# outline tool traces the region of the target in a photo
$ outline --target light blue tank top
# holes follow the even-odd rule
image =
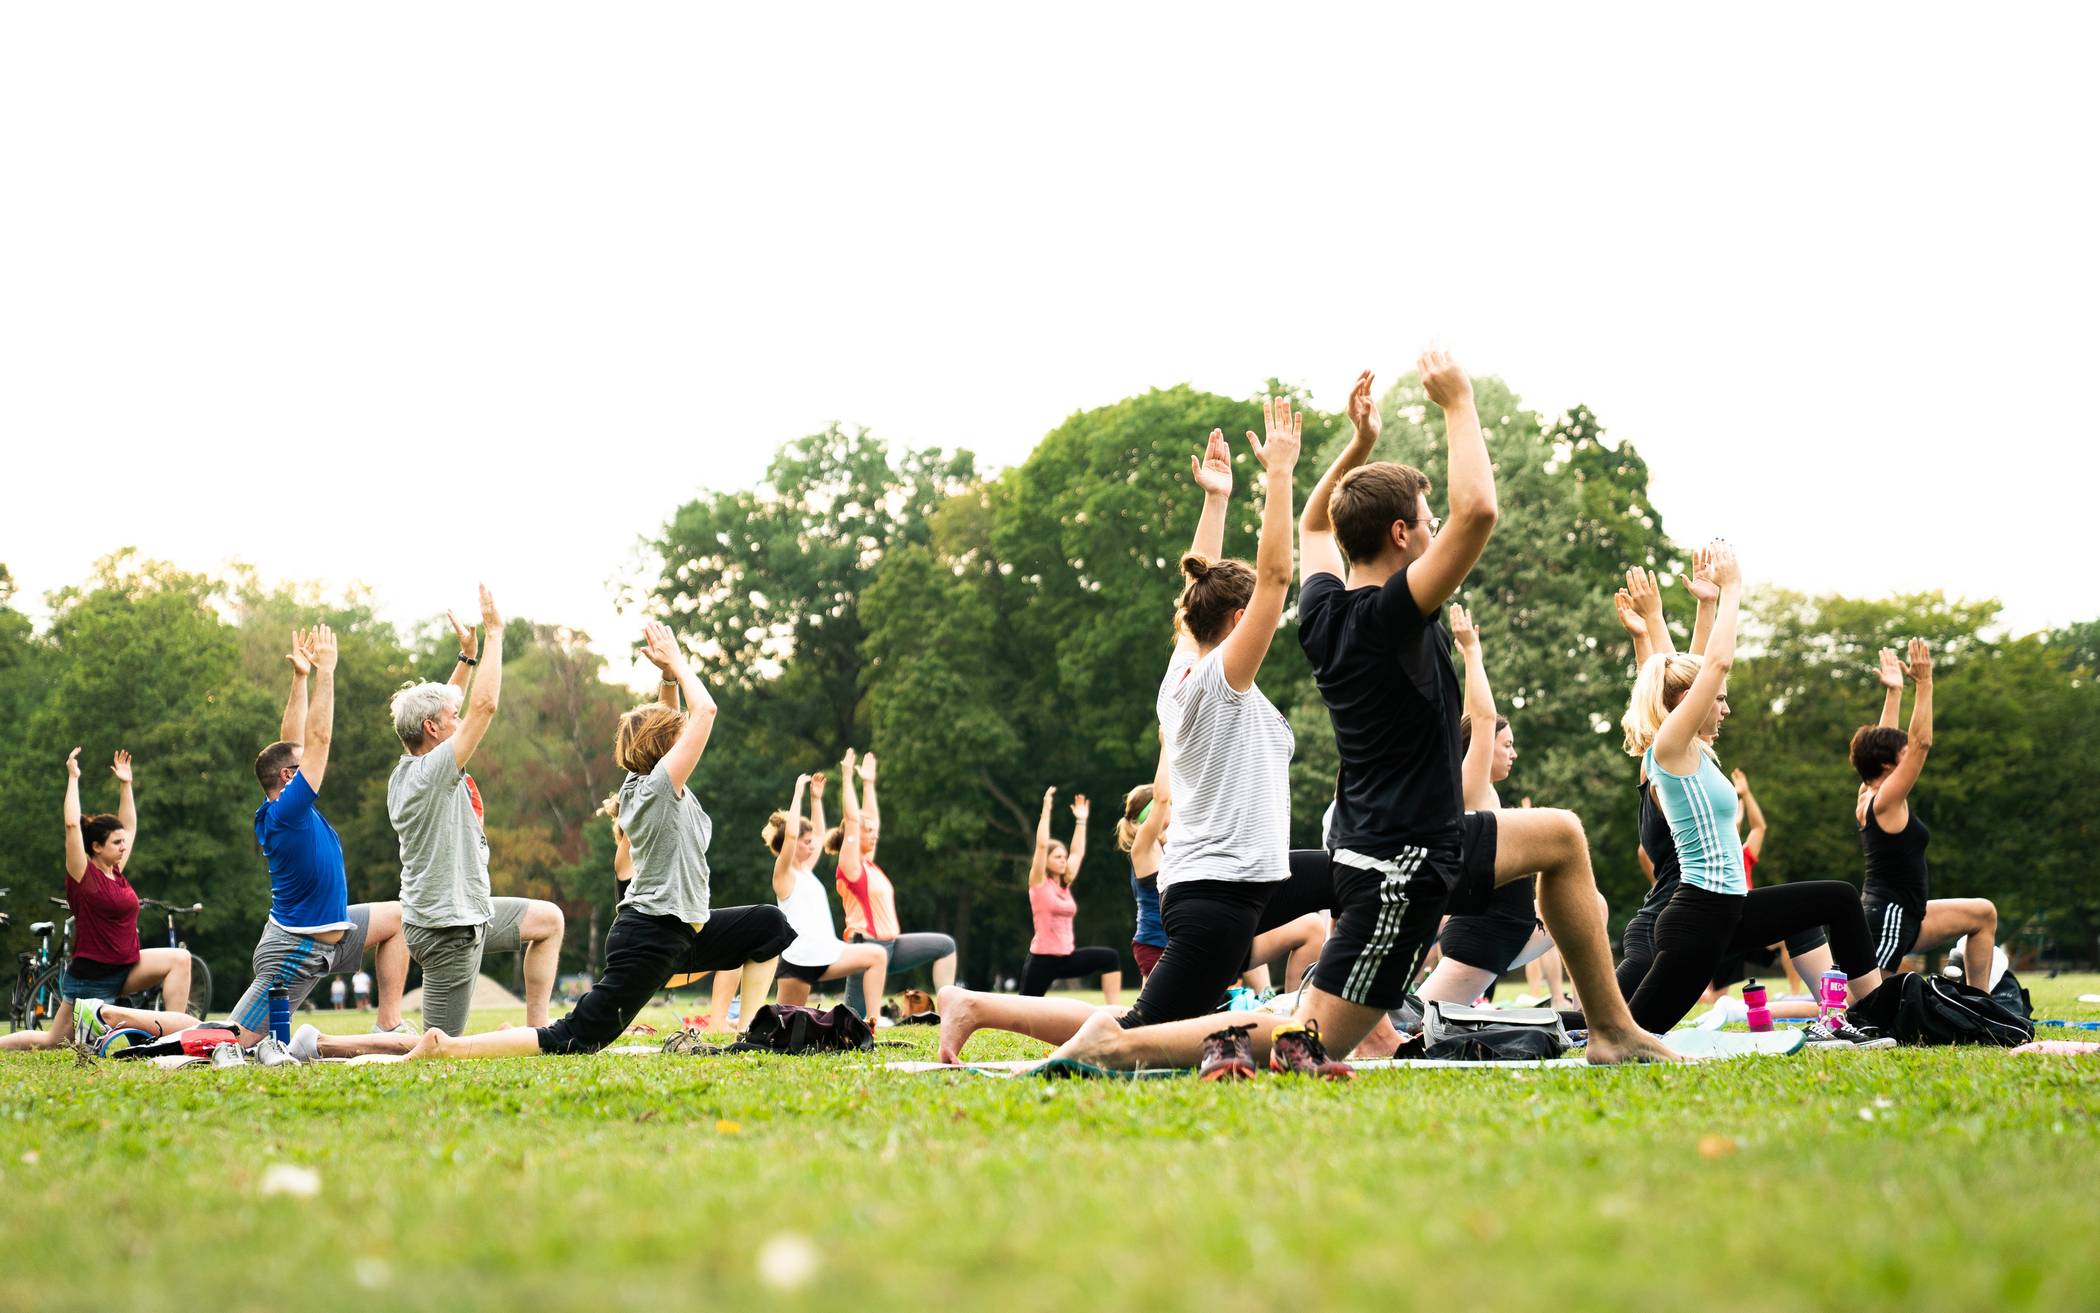
[[[1691,775],[1675,775],[1659,767],[1652,746],[1643,756],[1647,777],[1653,783],[1679,855],[1683,882],[1714,893],[1746,895],[1748,887],[1736,825],[1738,802],[1733,785],[1708,751],[1700,751],[1697,771]]]

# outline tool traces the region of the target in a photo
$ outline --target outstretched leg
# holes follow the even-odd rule
[[[1095,1013],[1109,1010],[1068,998],[1035,997],[965,990],[951,985],[939,991],[935,1007],[941,1018],[938,1041],[938,1060],[944,1063],[960,1063],[962,1048],[978,1029],[995,1029],[1023,1035],[1055,1045],[1069,1040]]]

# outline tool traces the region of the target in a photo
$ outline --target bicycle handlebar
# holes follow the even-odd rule
[[[70,905],[67,899],[52,897],[47,897],[47,902],[57,906],[68,908],[70,911]]]
[[[201,913],[204,905],[200,902],[187,906],[181,906],[155,899],[143,898],[140,901],[142,906],[163,909],[172,913],[189,914]]]

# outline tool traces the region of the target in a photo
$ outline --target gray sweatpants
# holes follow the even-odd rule
[[[486,925],[429,927],[404,923],[403,932],[411,956],[422,970],[422,1017],[425,1027],[436,1027],[455,1037],[464,1034],[484,953],[514,953],[522,948],[521,925],[529,899],[499,897],[491,899],[492,917]]]
[[[856,937],[855,942],[876,943],[885,949],[889,957],[887,984],[899,973],[932,963],[956,952],[956,944],[951,936],[935,932],[902,934],[898,939],[885,941]],[[865,1000],[861,973],[857,972],[846,978],[845,1003],[872,1023],[873,1018]]]

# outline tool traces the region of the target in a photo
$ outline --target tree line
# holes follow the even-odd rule
[[[1016,466],[985,475],[969,453],[905,448],[837,426],[781,446],[761,487],[696,496],[648,538],[661,571],[630,583],[626,600],[678,630],[722,710],[695,785],[717,825],[710,856],[718,902],[759,902],[770,894],[761,826],[801,772],[833,768],[849,744],[882,756],[883,862],[895,881],[904,929],[946,929],[960,941],[963,979],[984,983],[1018,972],[1030,933],[1024,878],[1042,789],[1095,799],[1089,860],[1078,884],[1080,942],[1127,944],[1132,921],[1126,871],[1111,837],[1124,792],[1151,777],[1157,749],[1153,702],[1167,652],[1179,569],[1199,508],[1187,461],[1209,429],[1256,430],[1260,404],[1177,386],[1071,415]],[[208,905],[189,932],[226,990],[239,985],[268,906],[267,874],[253,838],[254,754],[275,736],[291,627],[325,619],[341,637],[337,741],[324,808],[343,836],[353,900],[394,897],[399,873],[384,787],[399,749],[384,704],[401,682],[449,674],[454,637],[441,616],[405,632],[381,618],[372,593],[265,586],[249,568],[209,577],[123,550],[48,599],[51,622],[39,633],[0,570],[0,885],[14,888],[5,951],[19,951],[46,895],[60,893],[62,760],[76,743],[90,764],[122,746],[137,756],[141,842],[132,873],[145,895]],[[1916,806],[1930,828],[1936,891],[1997,899],[2007,938],[2062,958],[2092,958],[2100,922],[2090,803],[2100,779],[2100,621],[2018,638],[2002,632],[1996,603],[1925,594],[1876,599],[1810,597],[1770,587],[1752,593],[1723,758],[1747,771],[1773,826],[1759,880],[1859,877],[1846,740],[1878,713],[1874,653],[1916,633],[1935,644],[1938,740]],[[1506,794],[1581,813],[1616,922],[1638,903],[1633,771],[1617,732],[1633,669],[1610,599],[1629,565],[1675,575],[1688,564],[1649,498],[1647,464],[1584,408],[1548,420],[1489,377],[1475,382],[1504,516],[1461,598],[1482,626],[1489,669],[1521,754]],[[617,787],[611,728],[637,695],[612,683],[590,636],[558,624],[518,618],[509,625],[503,708],[477,760],[496,892],[553,899],[570,917],[565,970],[594,966],[612,912],[612,836],[597,804]],[[1288,633],[1275,644],[1261,683],[1299,736],[1292,774],[1294,843],[1311,845],[1335,778],[1333,738],[1301,652]],[[1410,375],[1385,392],[1379,459],[1404,460],[1442,483],[1442,417]],[[1309,409],[1301,499],[1347,434],[1342,416]],[[1244,447],[1225,550],[1251,558],[1259,511]],[[114,790],[93,766],[82,779],[90,811],[112,805]],[[1672,624],[1688,627],[1691,599],[1672,584]]]

